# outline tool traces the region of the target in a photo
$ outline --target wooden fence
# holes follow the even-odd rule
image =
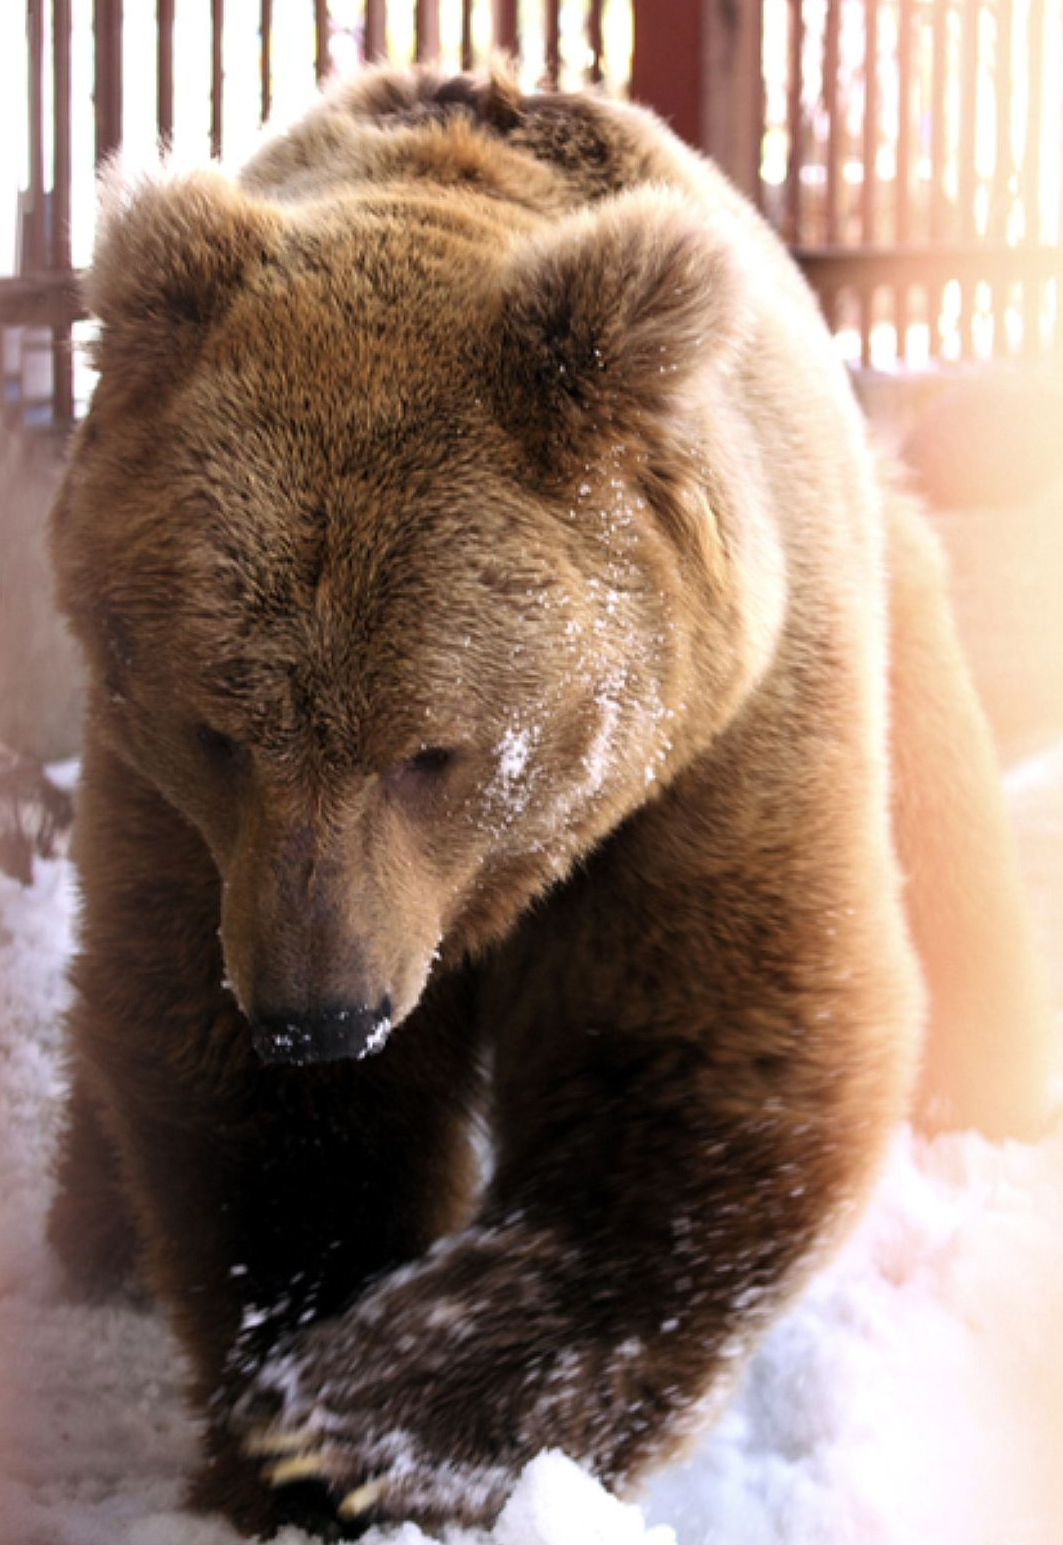
[[[1063,175],[1063,0],[285,0],[157,0],[155,5],[89,0],[29,0],[12,45],[24,51],[26,134],[18,185],[0,194],[19,204],[7,274],[0,249],[0,301],[7,412],[66,422],[88,389],[75,345],[84,327],[75,276],[90,246],[92,165],[124,142],[183,141],[194,153],[239,155],[259,123],[291,112],[318,82],[383,57],[436,60],[453,69],[474,67],[494,46],[514,55],[527,84],[598,85],[652,104],[692,143],[714,155],[788,240],[816,288],[844,353],[867,364],[1040,355],[1063,347]]]
[[[1062,342],[1060,232],[1063,215],[1063,6],[1046,0],[861,0],[854,6],[833,0],[818,6],[797,0],[788,7],[787,163],[768,210],[823,294],[831,322],[855,313],[865,362],[869,362],[875,327],[892,328],[901,354],[910,354],[913,322],[923,330],[923,355],[969,358],[1038,354]]]

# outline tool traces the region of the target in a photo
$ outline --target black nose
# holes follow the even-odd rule
[[[382,1049],[391,1027],[391,1001],[386,995],[376,1007],[337,1005],[310,1013],[282,1010],[251,1016],[252,1038],[256,1052],[264,1062],[272,1064],[307,1065],[351,1058],[359,1059]]]

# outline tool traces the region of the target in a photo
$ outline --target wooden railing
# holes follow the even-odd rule
[[[903,355],[914,323],[922,324],[926,355],[968,358],[1039,354],[1062,343],[1060,230],[1063,219],[1063,6],[1055,0],[799,0],[789,0],[787,9],[789,64],[785,113],[788,145],[785,175],[764,205],[822,292],[829,318],[837,326],[842,304],[856,319],[864,360],[870,360],[875,327],[891,326]]]
[[[493,46],[514,55],[528,84],[599,85],[654,105],[686,139],[714,156],[790,242],[848,356],[869,363],[1040,355],[1063,347],[1063,172],[1063,0],[301,0],[156,0],[155,6],[95,0],[92,16],[69,0],[27,0],[25,12],[26,158],[20,185],[17,253],[0,285],[8,410],[67,422],[87,389],[71,330],[82,315],[75,276],[90,250],[92,165],[127,141],[182,140],[194,153],[238,156],[251,132],[326,77],[386,56],[440,61],[448,68],[473,68]],[[27,358],[41,379],[27,390]]]

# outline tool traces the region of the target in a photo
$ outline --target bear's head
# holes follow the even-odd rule
[[[52,520],[61,601],[87,653],[93,683],[90,727],[199,831],[221,879],[220,931],[227,977],[266,1058],[309,1061],[361,1052],[416,1005],[436,959],[457,960],[501,935],[528,903],[679,772],[734,709],[752,667],[742,641],[740,585],[711,500],[712,474],[694,455],[708,372],[722,372],[734,330],[739,281],[728,258],[671,195],[653,190],[625,194],[544,227],[484,199],[406,186],[287,206],[254,197],[214,172],[112,187],[88,294],[101,325],[98,387]]]

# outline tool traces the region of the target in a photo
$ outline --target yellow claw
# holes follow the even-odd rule
[[[353,1520],[372,1508],[384,1493],[387,1486],[387,1477],[379,1477],[365,1483],[347,1494],[338,1504],[337,1513],[342,1520]]]
[[[326,1457],[325,1452],[300,1454],[281,1460],[265,1468],[262,1476],[271,1487],[279,1487],[307,1479],[323,1479]]]
[[[244,1451],[250,1457],[270,1457],[276,1455],[296,1454],[311,1447],[316,1440],[317,1434],[313,1426],[307,1424],[300,1428],[294,1429],[277,1428],[272,1425],[261,1425],[252,1429],[243,1442]]]

